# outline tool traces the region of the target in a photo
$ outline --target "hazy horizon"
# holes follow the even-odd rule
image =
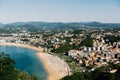
[[[87,0],[52,0],[0,0],[0,23],[4,23],[4,24],[8,23],[21,22],[32,22],[30,21],[39,22],[65,22],[63,23],[72,22],[92,22],[94,21],[106,23],[120,23],[120,1],[118,0],[91,0],[93,1]]]
[[[39,22],[52,23],[90,23],[94,22],[103,23],[109,23],[107,24],[111,23],[115,24],[114,23],[116,24],[120,24],[120,22],[106,22],[94,21],[87,21],[77,22],[79,21],[73,22],[57,22],[53,21],[55,22],[45,21],[20,21],[18,22],[17,20],[16,22],[12,22],[4,23],[0,22],[0,24],[7,24],[20,23],[24,23],[35,22]]]

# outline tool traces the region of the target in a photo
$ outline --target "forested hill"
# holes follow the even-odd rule
[[[4,24],[0,23],[0,28],[3,29],[5,28],[9,29],[14,28],[24,28],[30,31],[38,30],[39,29],[44,30],[48,29],[53,30],[57,30],[55,29],[59,30],[74,29],[74,30],[77,29],[111,29],[115,28],[120,29],[120,23],[107,23],[93,22],[76,22],[72,23],[74,22],[69,23],[55,22],[50,22],[52,23],[46,22],[16,22],[14,23]]]

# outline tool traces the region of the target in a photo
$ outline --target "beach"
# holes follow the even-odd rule
[[[41,61],[44,67],[47,72],[48,76],[47,74],[47,80],[58,80],[65,76],[69,74],[71,70],[70,69],[68,65],[67,65],[65,61],[60,58],[56,56],[50,55],[52,54],[45,53],[43,52],[43,48],[41,47],[37,48],[39,47],[35,47],[30,45],[17,43],[0,43],[1,46],[15,46],[27,48],[32,49],[38,51],[38,53],[36,55]]]
[[[1,46],[15,46],[27,48],[35,50],[41,52],[43,51],[43,48],[41,47],[37,48],[39,47],[32,46],[27,44],[17,43],[0,43]]]
[[[51,55],[46,53],[42,53],[40,52],[37,54],[42,61],[43,62],[46,64],[44,65],[47,71],[48,71],[48,75],[51,75],[49,76],[48,76],[48,80],[58,80],[64,77],[65,76],[69,75],[70,73],[71,75],[70,71],[71,73],[71,70],[64,60],[63,60],[60,58],[56,56]]]

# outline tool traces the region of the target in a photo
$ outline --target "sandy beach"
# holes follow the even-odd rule
[[[43,48],[41,47],[37,48],[39,47],[35,47],[27,44],[13,43],[0,43],[1,46],[15,46],[27,48],[39,51],[40,52],[44,51],[43,50]]]
[[[68,76],[66,75],[71,74],[70,71],[71,71],[69,67],[66,63],[65,61],[60,58],[56,56],[51,55],[47,53],[40,52],[37,54],[42,61],[42,62],[46,63],[44,65],[47,71],[48,71],[48,76],[49,74],[48,79],[49,80],[58,80],[64,77],[64,76]]]
[[[70,69],[68,65],[67,65],[65,61],[60,58],[56,56],[51,55],[47,53],[45,53],[43,52],[43,48],[39,47],[40,48],[36,47],[30,45],[17,43],[0,43],[1,46],[15,46],[27,48],[37,50],[38,52],[38,54],[36,55],[42,62],[44,67],[47,72],[48,76],[47,75],[47,80],[58,80],[65,76],[69,74],[71,70]]]

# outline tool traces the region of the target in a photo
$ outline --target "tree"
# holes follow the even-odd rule
[[[24,72],[21,72],[19,76],[19,80],[38,80],[38,78],[32,74],[33,75],[29,75],[27,72],[23,71]]]
[[[3,53],[0,53],[0,80],[17,80],[18,78],[19,71],[16,69],[15,69],[13,65],[15,64],[14,60],[13,60],[7,55]]]
[[[92,39],[90,35],[88,35],[80,44],[80,46],[92,47],[93,45],[93,37]]]
[[[0,53],[0,80],[38,80],[38,78],[36,76],[32,75],[30,75],[26,72],[21,72],[14,67],[15,61],[10,58],[9,55],[2,53]]]
[[[116,66],[117,72],[115,73],[110,73],[106,71],[106,68],[110,67],[111,69],[111,65],[105,66],[106,67],[101,67],[97,69],[93,70],[95,71],[90,72],[86,71],[87,72],[77,72],[71,75],[72,76],[67,76],[61,79],[62,80],[120,80],[120,72],[119,74],[120,69],[120,65],[118,64],[119,65],[114,65],[115,68]],[[112,67],[113,67],[113,66],[112,65]]]

